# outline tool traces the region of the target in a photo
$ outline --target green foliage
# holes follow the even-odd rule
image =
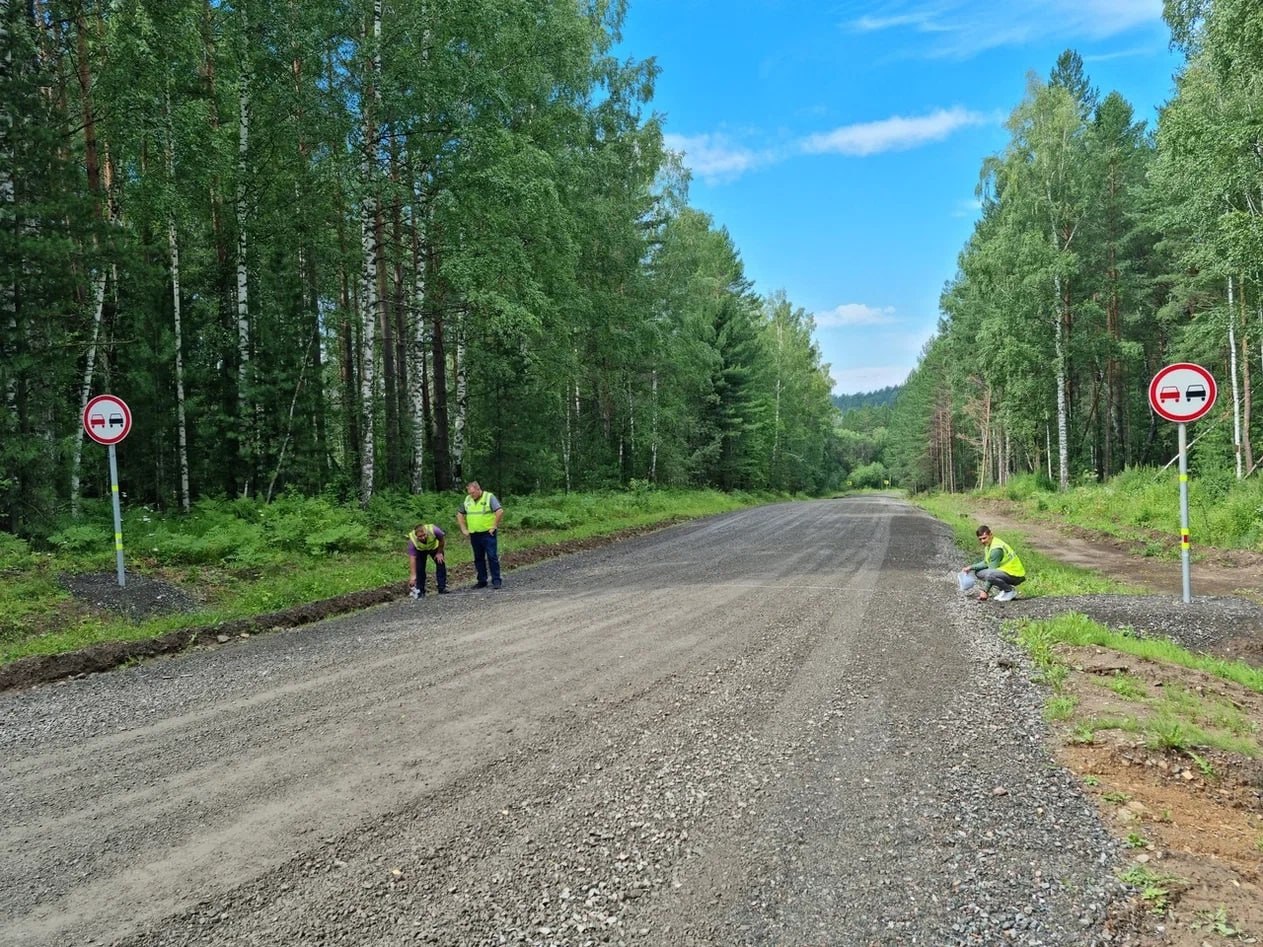
[[[1152,913],[1160,915],[1165,914],[1170,902],[1170,885],[1177,880],[1173,876],[1157,872],[1145,865],[1133,864],[1119,876],[1121,881],[1136,888]]]
[[[29,544],[24,540],[9,533],[0,532],[0,570],[19,569],[27,566],[30,562],[31,550]]]
[[[98,556],[106,549],[112,556],[114,549],[113,528],[83,524],[68,526],[52,534],[47,541],[61,553],[69,555],[84,554]]]
[[[522,510],[515,518],[515,525],[519,525],[525,529],[552,530],[567,530],[573,526],[574,521],[571,515],[562,511],[532,505]]]

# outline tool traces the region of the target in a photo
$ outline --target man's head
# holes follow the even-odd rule
[[[990,526],[982,525],[976,529],[976,534],[980,542],[985,545],[989,545],[992,539],[992,533],[989,527]]]
[[[423,541],[429,541],[430,536],[425,524],[417,524],[414,528],[414,532],[417,538]]]
[[[482,494],[482,489],[477,481],[472,481],[467,484],[466,489],[468,495],[473,499],[478,500]]]

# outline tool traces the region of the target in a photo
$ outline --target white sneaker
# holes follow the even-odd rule
[[[998,602],[1005,602],[1012,601],[1016,596],[1016,590],[1009,589],[1011,590],[999,592],[994,598]]]

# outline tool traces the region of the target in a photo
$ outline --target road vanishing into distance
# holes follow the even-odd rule
[[[966,560],[943,525],[896,498],[869,496],[773,505],[710,518],[506,574],[505,589],[434,596],[0,697],[0,945],[584,945],[896,945],[1121,943],[1109,914],[1120,895],[1114,846],[1072,778],[1053,764],[1026,660],[998,632],[995,610],[962,598],[951,576]]]

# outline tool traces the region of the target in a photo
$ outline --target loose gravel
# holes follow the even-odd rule
[[[767,507],[714,518],[509,574],[504,592],[454,594],[429,602],[402,602],[313,626],[0,698],[0,945],[452,945],[1075,945],[1129,945],[1128,889],[1115,878],[1122,856],[1073,778],[1051,760],[1035,677],[1023,653],[999,634],[999,617],[1056,607],[1021,599],[1001,609],[964,599],[949,578],[962,557],[943,526],[892,498],[870,497]],[[1216,635],[1215,608],[1230,615],[1237,604],[1208,602],[1205,620],[1181,615],[1181,628]]]

